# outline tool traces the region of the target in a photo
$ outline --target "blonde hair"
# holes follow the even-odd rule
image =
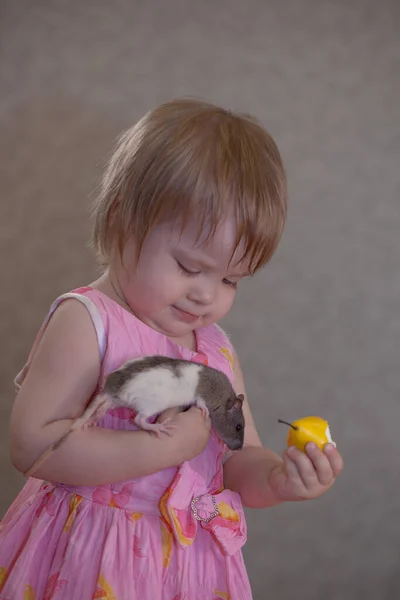
[[[92,245],[101,264],[108,265],[112,244],[118,238],[118,247],[121,254],[128,238],[133,234],[138,258],[146,238],[157,224],[167,221],[176,221],[182,224],[182,230],[193,217],[198,225],[198,237],[209,227],[208,234],[212,235],[225,216],[233,215],[238,229],[234,253],[240,242],[244,240],[244,252],[240,260],[248,259],[252,274],[268,261],[279,243],[286,219],[287,199],[285,172],[279,151],[273,139],[253,117],[234,113],[204,101],[192,99],[178,99],[161,105],[147,113],[139,122],[120,137],[104,174],[99,194],[93,206],[94,223]]]

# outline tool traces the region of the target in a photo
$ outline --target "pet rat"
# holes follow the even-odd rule
[[[240,450],[243,446],[245,422],[242,407],[244,399],[242,394],[236,395],[232,386],[226,375],[217,369],[201,364],[182,359],[175,359],[159,355],[151,355],[128,361],[108,375],[100,392],[90,401],[82,415],[75,420],[65,434],[41,455],[25,475],[28,478],[65,440],[72,432],[96,424],[110,408],[123,407],[132,409],[136,414],[134,421],[139,428],[153,432],[159,437],[163,432],[169,434],[174,427],[168,419],[162,423],[149,423],[147,419],[169,408],[188,407],[194,404],[210,416],[211,423],[222,441],[232,450]]]

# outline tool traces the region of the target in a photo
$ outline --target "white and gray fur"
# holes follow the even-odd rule
[[[169,408],[183,408],[195,404],[205,411],[209,413],[211,422],[216,432],[229,449],[236,450],[243,448],[245,422],[242,407],[244,398],[242,394],[237,395],[226,375],[220,371],[211,367],[182,359],[175,359],[159,355],[153,355],[130,360],[114,371],[106,378],[101,392],[91,400],[81,417],[77,418],[64,435],[40,456],[25,476],[33,474],[46,458],[59,447],[72,432],[94,424],[99,421],[110,408],[121,407],[131,408],[136,414],[135,422],[140,428],[152,431],[158,435],[169,432],[173,427],[167,423],[149,423],[147,419],[160,413]]]

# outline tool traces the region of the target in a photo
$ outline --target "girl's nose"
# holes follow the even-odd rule
[[[215,286],[210,282],[206,282],[202,281],[204,282],[196,284],[190,291],[188,295],[188,299],[193,302],[198,304],[205,305],[209,305],[213,303],[215,299],[216,291]]]

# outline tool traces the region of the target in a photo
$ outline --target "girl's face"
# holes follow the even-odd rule
[[[129,239],[123,253],[123,262],[117,257],[110,270],[110,277],[116,280],[130,307],[137,317],[151,327],[181,343],[192,337],[193,330],[218,321],[228,313],[234,300],[237,286],[240,279],[248,274],[245,263],[237,264],[238,251],[230,262],[235,236],[235,225],[227,220],[220,225],[215,234],[209,241],[200,240],[195,244],[196,223],[189,224],[181,236],[179,229],[170,223],[157,226],[146,239],[137,266],[136,264],[134,239]]]

